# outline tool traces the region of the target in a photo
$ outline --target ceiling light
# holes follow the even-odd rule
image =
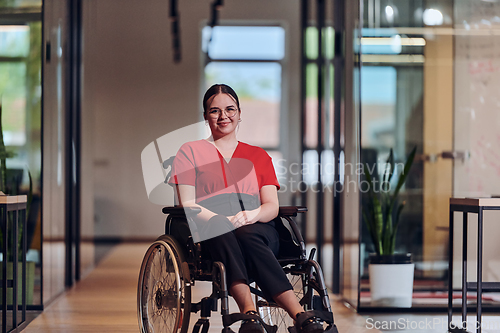
[[[29,26],[25,25],[0,25],[0,32],[25,32],[29,31]]]
[[[442,25],[443,23],[443,15],[439,10],[430,8],[431,9],[426,9],[423,13],[423,21],[425,25],[431,26]]]
[[[388,5],[385,8],[385,13],[387,21],[392,24],[394,21],[394,10],[392,6]]]
[[[426,42],[424,38],[417,38],[401,37],[397,38],[391,37],[393,38],[385,37],[364,37],[360,40],[362,45],[391,45],[397,40],[401,45],[406,46],[425,46]]]

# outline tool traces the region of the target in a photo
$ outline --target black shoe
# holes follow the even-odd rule
[[[323,323],[324,321],[308,312],[302,312],[297,314],[296,319],[295,327],[297,333],[320,333],[324,332]]]
[[[247,319],[242,321],[239,331],[239,333],[264,333],[264,329],[260,322],[256,319],[251,318],[253,319]],[[258,313],[255,311],[247,311],[246,314],[249,315],[254,315],[258,316]]]

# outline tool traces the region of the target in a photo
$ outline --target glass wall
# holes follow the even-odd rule
[[[66,258],[65,235],[65,222],[67,202],[65,187],[66,187],[65,166],[67,146],[65,138],[66,131],[69,126],[66,115],[67,105],[67,53],[68,15],[67,2],[62,0],[44,0],[44,33],[45,50],[43,64],[44,75],[43,80],[44,97],[43,102],[43,171],[44,196],[43,213],[43,304],[48,303],[65,290],[65,262]]]
[[[364,0],[363,25],[361,44],[361,149],[362,163],[373,167],[373,177],[383,180],[387,160],[392,150],[398,175],[411,150],[416,148],[415,160],[397,199],[397,204],[403,203],[395,245],[395,253],[411,253],[415,264],[412,308],[446,307],[447,276],[454,274],[454,288],[460,287],[460,272],[448,272],[448,206],[450,197],[497,196],[500,180],[498,155],[492,147],[498,145],[499,111],[495,92],[499,87],[496,73],[500,63],[498,30],[500,25],[500,5],[495,1],[404,1]],[[361,221],[361,265],[360,308],[372,308],[368,269],[368,255],[376,251],[365,222]],[[493,225],[486,231],[484,275],[493,282],[498,270],[497,260],[493,258],[497,242],[488,239],[490,232],[495,232]],[[475,248],[474,219],[471,215],[469,247]],[[363,213],[370,213],[369,195],[362,194]],[[470,279],[474,276],[475,252],[470,254]],[[496,297],[488,296],[486,303],[496,304]],[[460,258],[461,245],[457,243],[455,257]],[[492,213],[486,220],[495,220]]]
[[[436,304],[436,292],[445,290],[447,259],[445,237],[447,237],[446,201],[451,195],[450,181],[451,177],[450,161],[429,161],[426,154],[431,149],[451,150],[451,135],[444,135],[445,128],[449,126],[453,102],[449,93],[452,88],[451,69],[452,35],[443,33],[446,27],[451,27],[453,14],[451,1],[441,1],[437,3],[418,1],[376,1],[364,0],[365,7],[361,45],[361,102],[362,106],[361,121],[361,155],[363,164],[373,167],[373,176],[381,181],[387,169],[386,163],[392,150],[396,167],[393,179],[389,186],[395,187],[399,175],[410,151],[416,147],[416,157],[395,204],[405,203],[400,216],[395,245],[395,253],[411,253],[415,267],[413,306]],[[361,245],[361,307],[371,307],[371,295],[369,286],[368,261],[369,254],[375,252],[374,245],[366,223],[362,222]],[[369,215],[371,211],[369,194],[362,194],[362,213]],[[440,174],[431,175],[426,166],[434,162],[439,165]],[[434,182],[435,188],[425,187],[429,177],[438,177],[440,183]],[[443,121],[441,135],[435,135],[437,121]],[[441,210],[442,216],[438,216],[437,208]]]
[[[303,85],[303,112],[302,161],[301,180],[297,187],[297,191],[301,193],[302,201],[308,208],[307,218],[303,226],[303,232],[307,247],[317,249],[316,259],[322,266],[327,285],[332,287],[334,282],[333,272],[336,252],[333,247],[333,237],[334,189],[336,162],[334,151],[334,108],[333,99],[334,91],[333,87],[334,73],[333,64],[334,50],[333,7],[334,1],[304,1],[303,26]]]
[[[354,306],[358,304],[359,256],[359,221],[358,217],[359,205],[358,177],[355,167],[359,162],[359,80],[359,52],[360,10],[359,3],[336,0],[303,0],[302,5],[303,52],[302,57],[303,102],[302,127],[302,178],[298,189],[302,196],[302,203],[308,207],[307,219],[302,226],[308,248],[317,248],[316,260],[321,264],[327,285],[333,293],[340,294]]]
[[[1,119],[3,138],[6,149],[6,173],[1,182],[1,189],[6,195],[28,194],[27,219],[27,301],[28,309],[41,309],[42,299],[42,227],[41,208],[42,202],[41,161],[41,72],[42,50],[42,5],[41,1],[0,1],[0,99]]]
[[[453,120],[453,146],[454,156],[452,185],[454,197],[500,197],[500,156],[498,147],[500,143],[500,98],[498,94],[500,87],[499,73],[500,69],[500,3],[496,2],[454,0],[454,42],[453,46],[454,62],[453,101],[454,105]],[[498,260],[500,245],[498,241],[500,213],[489,211],[484,216],[483,282],[499,282],[500,264]],[[477,214],[469,214],[470,222],[468,228],[469,241],[468,246],[468,281],[476,281],[477,247],[476,243],[477,227]],[[460,288],[461,239],[455,235],[455,246],[454,257],[457,261],[454,266],[453,277],[453,288]],[[494,307],[498,310],[500,301],[495,293],[483,294],[483,304]],[[460,220],[457,215],[454,220]]]

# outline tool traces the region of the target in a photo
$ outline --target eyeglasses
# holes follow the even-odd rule
[[[208,115],[213,118],[217,118],[222,114],[223,110],[227,116],[227,117],[231,118],[235,116],[237,112],[238,111],[236,107],[234,107],[230,106],[224,110],[217,108],[213,108],[208,110]]]

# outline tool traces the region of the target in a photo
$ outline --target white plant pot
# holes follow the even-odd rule
[[[413,281],[414,277],[414,263],[406,263],[404,264],[369,264],[370,289],[372,306],[391,307],[397,307],[410,308],[412,305]]]

